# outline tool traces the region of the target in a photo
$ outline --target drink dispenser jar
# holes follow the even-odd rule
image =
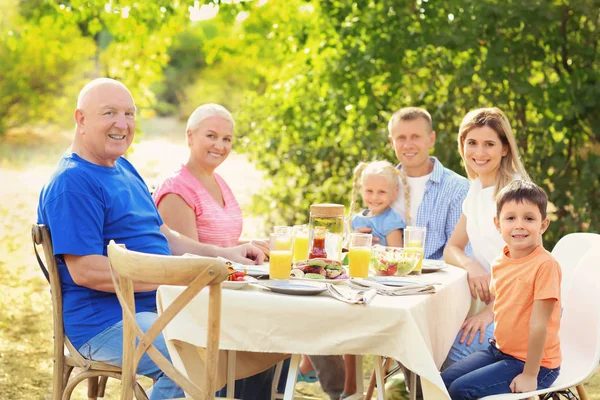
[[[317,255],[317,253],[322,254],[320,248],[323,233],[322,229],[317,227],[324,228],[325,243],[324,245],[326,258],[342,261],[342,245],[345,233],[344,228],[344,206],[340,204],[313,204],[310,208],[310,218],[309,222],[310,234],[310,241],[311,245],[310,250],[311,258],[322,257]],[[313,250],[315,246],[315,238],[317,242],[317,248]]]

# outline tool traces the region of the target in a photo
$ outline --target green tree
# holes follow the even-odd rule
[[[458,172],[463,172],[456,147],[456,135],[460,121],[470,109],[494,105],[504,110],[512,121],[526,166],[535,181],[546,189],[556,210],[547,238],[549,246],[568,231],[600,230],[599,196],[600,138],[600,69],[598,53],[600,6],[599,0],[584,0],[525,3],[470,0],[440,2],[397,0],[340,2],[330,1],[314,2],[312,19],[289,40],[293,43],[304,43],[302,54],[292,53],[262,96],[253,96],[245,107],[244,129],[247,150],[273,182],[255,202],[256,209],[268,213],[274,221],[291,223],[306,220],[309,204],[320,201],[349,203],[353,168],[359,161],[394,157],[388,148],[386,126],[391,113],[401,107],[411,105],[423,106],[431,112],[438,135],[435,154],[444,164]],[[267,38],[266,46],[275,45],[280,37]]]

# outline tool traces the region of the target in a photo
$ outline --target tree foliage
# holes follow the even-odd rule
[[[506,112],[512,122],[526,167],[532,178],[549,192],[550,200],[556,208],[547,241],[552,244],[568,231],[600,230],[600,201],[598,185],[600,166],[600,59],[598,53],[600,18],[600,2],[596,0],[529,2],[465,0],[441,2],[397,0],[359,0],[351,2],[329,0],[311,3],[313,17],[303,20],[297,17],[286,41],[300,50],[290,52],[279,75],[270,83],[263,96],[253,96],[245,107],[244,128],[246,149],[271,179],[272,184],[255,203],[256,211],[268,213],[275,221],[291,223],[306,220],[309,204],[324,201],[349,203],[353,168],[360,161],[394,157],[387,143],[386,127],[389,116],[400,107],[412,105],[425,107],[432,113],[435,129],[438,133],[435,154],[444,164],[458,172],[463,172],[456,146],[456,136],[460,120],[471,108],[497,106]],[[278,46],[282,38],[276,34],[265,37],[265,47]]]

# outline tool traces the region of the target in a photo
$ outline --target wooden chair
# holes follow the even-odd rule
[[[225,263],[214,258],[194,256],[167,256],[142,253],[129,250],[111,240],[108,246],[108,254],[115,290],[123,310],[124,335],[123,340],[123,370],[121,400],[132,400],[135,382],[135,372],[142,356],[147,353],[160,369],[191,397],[198,400],[213,399],[216,391],[217,368],[219,345],[221,306],[221,282],[227,279],[228,273]],[[205,361],[203,388],[199,387],[180,372],[151,344],[169,322],[206,286],[209,286],[208,327],[206,349],[203,357]],[[161,314],[145,334],[136,323],[133,285],[133,281],[142,281],[146,283],[187,286],[178,298],[168,307]],[[139,342],[136,347],[136,336]]]
[[[54,338],[53,367],[52,400],[70,399],[73,391],[80,382],[88,379],[88,399],[94,400],[98,397],[103,397],[106,384],[108,377],[121,379],[121,368],[100,362],[93,361],[85,359],[74,347],[64,332],[61,282],[53,249],[50,232],[46,226],[36,224],[32,225],[32,238],[34,250],[40,267],[46,278],[50,284],[53,313],[53,334]],[[141,386],[136,385],[136,391],[141,399],[148,400]],[[41,258],[38,251],[38,246],[42,247],[46,264]],[[74,368],[83,370],[70,379]]]

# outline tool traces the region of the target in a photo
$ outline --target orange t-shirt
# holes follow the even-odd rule
[[[508,247],[504,247],[504,255],[496,260],[492,266],[492,276],[490,286],[492,294],[496,296],[493,308],[495,327],[494,336],[497,348],[504,353],[526,362],[528,347],[530,318],[535,300],[552,299],[557,299],[548,324],[547,337],[542,357],[541,366],[552,369],[559,367],[561,363],[560,341],[558,336],[561,312],[561,270],[558,263],[549,252],[540,245],[527,257],[516,259],[510,258]]]

